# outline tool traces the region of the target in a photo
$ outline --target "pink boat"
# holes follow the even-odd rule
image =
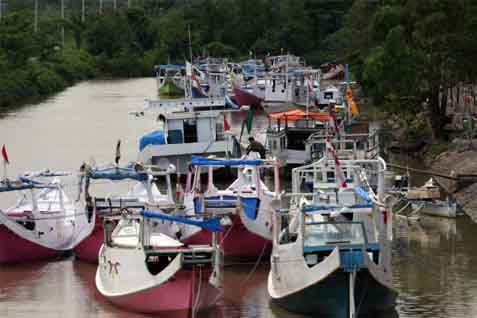
[[[225,228],[224,233],[218,233],[218,240],[221,250],[226,257],[249,259],[267,255],[271,249],[271,239],[272,235],[271,228],[271,203],[277,198],[280,188],[278,164],[276,160],[250,159],[259,156],[254,154],[245,159],[211,159],[200,157],[193,157],[192,164],[194,171],[190,171],[187,178],[184,204],[187,215],[199,218],[203,215],[213,215],[222,217],[222,224]],[[214,167],[229,167],[237,170],[237,179],[223,190],[217,188],[213,181]],[[194,232],[180,232],[181,241],[191,244],[210,244],[211,234],[204,230]],[[260,174],[266,170],[271,171],[274,175],[274,191],[269,190],[268,186],[261,180]],[[202,193],[201,189],[202,185],[200,178],[202,168],[208,171],[207,189]]]
[[[85,201],[85,208],[87,213],[94,222],[94,228],[89,236],[79,243],[74,249],[76,257],[80,260],[93,263],[97,263],[100,249],[104,241],[103,220],[103,216],[117,214],[125,210],[132,212],[144,209],[146,202],[152,204],[173,205],[172,195],[170,187],[167,194],[162,194],[154,183],[151,182],[153,177],[150,172],[142,169],[137,170],[131,166],[121,167],[108,165],[103,167],[86,167],[84,178],[79,187],[84,187],[84,191],[78,191],[84,194],[84,198],[79,197]],[[114,188],[118,187],[117,182],[121,181],[121,185],[124,189],[128,189],[127,193],[111,193],[106,196],[97,197],[90,193],[90,188],[95,187],[96,180],[101,184],[107,181],[115,181],[117,185],[111,186]],[[164,174],[169,174],[171,170],[167,170]],[[168,184],[170,185],[170,179],[168,175]]]
[[[0,264],[6,264],[45,260],[53,258],[61,254],[61,251],[56,250],[44,247],[28,240],[24,239],[8,229],[5,225],[0,225],[0,242],[2,242],[0,248]]]
[[[87,237],[74,248],[74,252],[77,259],[91,263],[98,263],[98,257],[101,246],[104,241],[104,234],[102,222],[101,218],[96,217],[95,225],[93,230],[91,234]]]
[[[186,245],[168,235],[159,232],[155,222],[151,218],[181,219],[170,215],[147,211],[140,214],[123,216],[116,226],[106,218],[105,225],[106,241],[101,248],[98,267],[95,280],[98,291],[111,302],[120,307],[130,311],[145,313],[154,313],[169,316],[178,315],[183,317],[214,306],[219,297],[220,273],[220,257],[215,245]]]
[[[6,179],[0,181],[0,192],[15,192],[20,194],[20,198],[16,204],[4,211],[0,210],[0,264],[7,263],[15,263],[48,259],[60,255],[64,252],[70,250],[92,232],[92,225],[88,223],[85,214],[81,213],[82,209],[73,202],[69,200],[58,178],[48,183],[38,181],[35,177],[42,178],[53,176],[64,176],[69,174],[63,173],[53,173],[48,171],[39,173],[21,176],[18,180],[10,180]]]
[[[218,233],[217,235],[221,253],[226,257],[232,259],[239,259],[244,260],[251,259],[255,259],[260,256],[266,256],[270,254],[272,247],[272,243],[271,241],[253,233],[249,232],[242,222],[240,216],[231,216],[232,221],[232,225],[224,228],[224,233]],[[182,241],[186,244],[211,244],[211,233],[206,230],[202,230],[188,238]]]
[[[233,90],[234,98],[236,102],[239,106],[248,105],[246,106],[258,107],[261,105],[262,99],[253,93],[248,91],[245,89],[236,84],[233,85]]]

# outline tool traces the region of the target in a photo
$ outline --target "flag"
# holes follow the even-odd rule
[[[348,108],[348,112],[355,116],[359,115],[359,110],[357,105],[354,100],[352,92],[351,87],[348,87],[346,90],[346,97]]]
[[[226,132],[230,130],[231,128],[227,120],[226,115],[225,113],[223,114],[224,118],[223,116],[224,122],[224,132]]]
[[[334,148],[329,139],[328,137],[326,140],[326,148],[327,152],[331,154],[335,164],[335,178],[338,188],[347,188],[347,186],[346,179],[336,152]]]
[[[115,161],[115,162],[118,166],[119,162],[121,156],[120,149],[121,144],[121,140],[118,140],[116,148]]]
[[[2,147],[1,152],[3,159],[3,160],[5,164],[9,164],[9,161],[7,152],[5,144]]]
[[[253,120],[253,113],[251,109],[250,109],[247,114],[245,121],[245,125],[247,129],[249,135],[251,133]]]

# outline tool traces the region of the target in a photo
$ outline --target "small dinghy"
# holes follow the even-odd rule
[[[0,192],[13,192],[20,193],[21,198],[15,205],[5,210],[0,210],[0,263],[14,263],[47,259],[58,255],[65,251],[70,250],[91,233],[92,227],[87,221],[86,214],[69,199],[59,178],[69,174],[46,171],[22,176],[15,180],[5,179],[0,181]],[[53,176],[53,181],[45,182],[38,180]]]
[[[143,166],[135,164],[129,164],[124,167],[120,167],[116,165],[110,165],[102,167],[82,167],[83,175],[79,182],[80,189],[80,199],[85,202],[85,209],[89,219],[93,224],[94,229],[88,237],[87,237],[74,248],[75,255],[79,259],[94,263],[98,262],[98,254],[104,239],[103,223],[101,218],[106,215],[113,215],[118,214],[124,209],[128,209],[131,211],[139,211],[145,208],[146,203],[151,205],[158,204],[164,207],[174,205],[169,174],[175,171],[174,165],[168,165],[162,170],[158,168],[154,176],[150,170],[146,170]],[[155,176],[165,176],[167,185],[167,193],[161,193],[153,181]],[[91,188],[94,188],[96,183],[101,184],[105,182],[109,183],[107,194],[95,193],[91,194]],[[84,191],[84,196],[81,195]]]
[[[373,317],[376,312],[390,309],[394,306],[396,294],[392,287],[391,250],[392,232],[392,215],[384,207],[384,172],[387,166],[382,159],[374,160],[344,160],[339,164],[343,170],[351,173],[345,176],[350,183],[336,185],[334,181],[341,178],[336,168],[337,162],[325,158],[313,164],[295,169],[293,177],[294,185],[299,185],[306,174],[311,173],[318,188],[312,193],[293,192],[290,210],[281,210],[277,203],[274,224],[273,252],[271,258],[271,268],[268,279],[268,290],[273,302],[292,312],[338,318]]]
[[[116,305],[129,311],[169,315],[178,314],[185,317],[192,313],[192,316],[199,311],[214,306],[220,294],[220,258],[214,233],[213,245],[187,245],[161,231],[161,223],[180,223],[187,226],[202,227],[214,232],[222,230],[218,219],[199,221],[167,214],[163,211],[143,211],[137,214],[124,208],[122,216],[105,217],[105,243],[101,248],[98,268],[96,275],[96,287],[103,296]]]
[[[189,214],[198,217],[211,213],[227,216],[229,223],[223,236],[219,235],[222,251],[226,257],[241,258],[255,258],[270,252],[272,235],[272,214],[271,203],[277,196],[280,190],[279,173],[278,163],[274,160],[250,159],[212,159],[200,157],[193,157],[192,161],[193,177],[190,171],[185,192],[184,204]],[[224,190],[220,190],[215,186],[213,176],[216,167],[229,167],[237,170],[237,179]],[[205,243],[210,242],[211,234],[203,230],[192,235],[184,236],[182,241],[190,243]],[[268,170],[274,175],[274,191],[270,191],[266,184],[262,181],[261,174]],[[200,177],[203,168],[208,172],[207,189],[202,193]]]

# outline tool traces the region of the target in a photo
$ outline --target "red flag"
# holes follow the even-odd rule
[[[8,154],[7,153],[5,143],[2,147],[1,153],[4,161],[7,164],[9,164]]]
[[[231,128],[226,118],[226,114],[225,113],[223,114],[224,118],[224,131],[229,131]]]
[[[341,167],[341,163],[338,158],[338,156],[330,140],[326,138],[326,150],[332,155],[335,165],[335,176],[336,182],[339,188],[347,188],[347,185],[345,176],[343,171]]]

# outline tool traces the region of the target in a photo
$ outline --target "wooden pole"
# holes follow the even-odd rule
[[[81,20],[84,24],[85,20],[85,0],[82,0],[82,13]]]
[[[35,0],[34,9],[34,32],[36,33],[38,30],[38,0]]]
[[[447,179],[453,180],[457,180],[456,176],[446,175],[440,173],[418,169],[406,167],[394,164],[390,164],[388,163],[387,165],[394,168],[411,171],[417,173],[422,174],[435,176]]]
[[[61,0],[61,15],[62,23],[61,32],[62,42],[62,46],[64,49],[65,41],[65,31],[64,27],[65,13],[64,0]]]

